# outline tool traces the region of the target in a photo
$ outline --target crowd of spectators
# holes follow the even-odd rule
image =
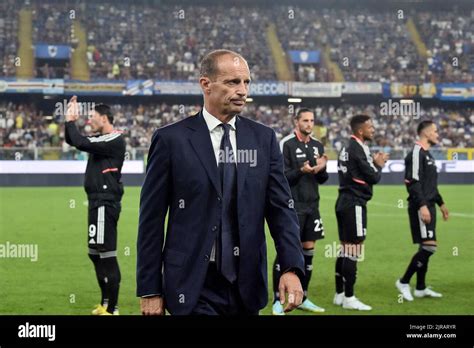
[[[33,26],[33,42],[38,43],[60,45],[65,45],[72,44],[74,37],[72,29],[73,21],[79,13],[76,13],[75,7],[66,2],[34,1],[29,6],[32,12]]]
[[[155,8],[142,4],[115,3],[111,4],[86,2],[86,13],[102,14],[87,17],[88,48],[88,61],[93,76],[100,78],[124,79],[133,78],[145,79],[150,78],[169,80],[197,80],[199,76],[199,61],[211,48],[225,48],[240,52],[248,61],[252,68],[253,80],[275,80],[276,76],[270,51],[266,43],[265,32],[268,19],[265,13],[256,9],[240,7],[228,7],[224,5],[200,6],[182,6],[161,5]]]
[[[15,57],[17,56],[18,44],[17,36],[18,34],[18,13],[21,8],[21,3],[20,6],[16,0],[2,0],[0,3],[0,58],[1,68],[0,75],[6,77],[11,77],[16,75]]]
[[[416,124],[422,119],[433,119],[439,126],[442,147],[474,147],[473,137],[474,108],[446,109],[437,107],[421,108],[421,115],[414,117],[383,116],[379,105],[358,105],[343,104],[339,105],[325,105],[314,108],[316,125],[314,134],[329,148],[340,149],[343,143],[350,135],[349,121],[351,116],[358,113],[364,113],[373,117],[377,135],[371,145],[391,150],[399,150],[412,147],[416,134]],[[60,115],[46,116],[32,104],[21,104],[5,103],[0,105],[0,147],[24,147],[28,148],[41,147],[56,147],[67,146],[64,142],[64,129]],[[124,132],[128,150],[139,148],[148,149],[154,130],[194,114],[200,110],[200,105],[173,105],[162,103],[145,105],[117,104],[112,106],[114,117],[114,126]],[[279,140],[293,131],[293,118],[296,108],[292,105],[261,105],[254,103],[248,103],[243,114],[274,129]],[[87,134],[91,131],[87,123],[87,117],[82,117],[77,123],[83,134]]]
[[[426,44],[428,53],[427,64],[429,68],[429,74],[432,75],[435,82],[473,82],[474,68],[474,11],[469,15],[464,15],[457,11],[451,12],[423,12],[417,14],[416,22],[424,43]]]
[[[74,48],[78,41],[72,29],[73,20],[79,20],[86,32],[88,46],[86,59],[93,79],[128,79],[197,80],[200,59],[212,48],[227,48],[240,52],[248,61],[251,67],[253,80],[276,80],[277,74],[268,41],[268,25],[274,22],[283,50],[317,50],[325,53],[318,64],[289,64],[295,80],[310,82],[329,82],[335,80],[334,72],[327,67],[331,62],[338,65],[346,81],[363,82],[471,82],[474,68],[474,22],[472,14],[460,12],[455,8],[447,13],[438,11],[401,13],[394,10],[322,8],[275,5],[269,7],[228,5],[223,4],[201,5],[162,3],[158,5],[147,2],[105,1],[73,1],[69,2],[29,0],[22,1],[6,0],[0,4],[0,52],[3,58],[3,76],[14,75],[12,61],[17,49],[18,12],[23,4],[29,4],[33,14],[33,43],[68,44]],[[407,27],[408,18],[413,20],[427,48],[427,58],[419,54]],[[38,69],[38,77],[47,76],[61,77],[62,70],[49,68],[48,75]]]
[[[278,34],[286,50],[321,50],[328,49],[330,60],[339,65],[346,81],[365,82],[417,81],[424,80],[424,65],[417,52],[406,27],[406,17],[402,18],[394,11],[389,12],[365,11],[350,9],[311,9],[296,7],[276,8],[279,21]],[[319,79],[324,80],[324,74]]]

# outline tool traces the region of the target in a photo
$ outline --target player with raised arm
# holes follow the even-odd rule
[[[76,126],[75,122],[79,117],[79,107],[76,96],[73,96],[68,105],[68,109],[65,115],[65,139],[68,144],[75,147],[79,150],[89,153],[84,184],[88,199],[88,254],[94,265],[97,278],[101,291],[101,301],[91,313],[95,315],[107,315],[118,314],[118,299],[121,276],[117,258],[117,225],[121,209],[121,199],[124,192],[121,180],[121,172],[125,154],[125,142],[121,133],[113,128],[113,115],[109,106],[102,104],[95,105],[90,116],[90,126],[96,135],[88,137],[82,136]]]

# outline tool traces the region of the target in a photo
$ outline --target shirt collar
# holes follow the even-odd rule
[[[416,141],[415,144],[419,145],[423,150],[428,151],[428,150],[420,141]]]
[[[202,113],[205,121],[210,132],[211,132],[222,123],[219,119],[208,112],[204,106],[203,109]],[[236,116],[234,116],[228,123],[234,131],[236,129],[235,125],[236,121]]]
[[[299,130],[297,129],[296,128],[294,132],[299,142],[301,142],[305,143],[305,144],[310,142],[311,138],[312,137],[308,136],[306,141],[304,141],[303,136]]]

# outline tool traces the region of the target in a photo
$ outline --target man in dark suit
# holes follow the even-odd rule
[[[249,90],[250,74],[247,62],[237,53],[226,50],[216,50],[205,56],[201,63],[201,76],[199,82],[204,95],[204,108],[198,114],[157,130],[153,136],[149,152],[146,176],[141,192],[137,255],[137,294],[141,299],[142,315],[163,315],[165,308],[173,315],[228,315],[255,314],[267,304],[267,262],[264,223],[265,218],[274,241],[283,273],[280,282],[280,299],[288,312],[301,304],[303,294],[300,279],[304,274],[304,263],[299,238],[299,226],[288,183],[284,174],[283,160],[275,134],[270,128],[238,115],[244,107]],[[168,222],[165,241],[164,222],[168,211]]]

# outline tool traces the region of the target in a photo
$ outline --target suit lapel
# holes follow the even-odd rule
[[[189,139],[194,150],[197,156],[200,160],[206,171],[217,193],[222,197],[220,181],[218,177],[218,170],[214,152],[208,128],[201,112],[190,118],[190,128],[194,130]]]

